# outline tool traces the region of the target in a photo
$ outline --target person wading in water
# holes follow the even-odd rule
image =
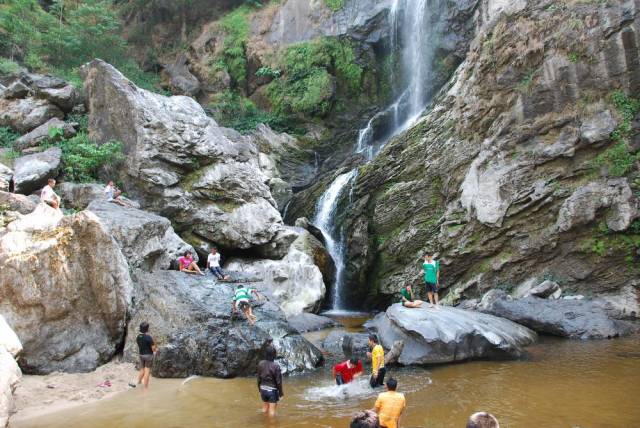
[[[259,393],[263,403],[262,412],[272,417],[276,416],[276,410],[278,401],[284,397],[281,370],[278,364],[274,362],[277,355],[275,348],[271,345],[268,345],[265,350],[265,358],[258,363],[257,372],[257,381]]]

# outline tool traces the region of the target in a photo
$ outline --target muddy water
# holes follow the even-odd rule
[[[391,374],[399,380],[400,389],[407,394],[408,407],[402,422],[402,427],[464,427],[467,416],[474,411],[487,410],[497,415],[503,427],[640,427],[640,338],[587,342],[544,339],[530,348],[530,355],[526,360],[497,362],[481,361],[431,368],[414,368],[392,369]],[[107,400],[15,424],[16,428],[41,427],[239,427],[277,428],[292,427],[347,427],[352,414],[359,409],[372,407],[375,397],[363,380],[345,390],[330,384],[328,367],[311,374],[286,378],[284,398],[276,421],[268,422],[258,410],[260,404],[253,379],[238,379],[228,380],[197,378],[189,381],[152,379],[152,389],[146,393],[140,389],[132,390]]]

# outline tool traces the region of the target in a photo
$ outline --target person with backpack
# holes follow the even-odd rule
[[[275,361],[277,354],[273,345],[268,345],[265,350],[265,358],[258,363],[257,372],[257,381],[259,393],[263,404],[262,412],[272,417],[276,416],[276,412],[277,404],[284,395],[283,391],[282,376],[280,367]]]
[[[437,307],[439,303],[438,298],[439,300],[438,292],[440,272],[440,265],[438,261],[434,259],[431,254],[424,254],[424,261],[422,265],[424,279],[428,298],[431,306],[435,305]]]

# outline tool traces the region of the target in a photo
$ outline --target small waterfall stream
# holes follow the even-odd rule
[[[434,52],[432,38],[436,33],[430,21],[432,17],[429,6],[435,0],[394,0],[389,13],[390,40],[392,52],[401,54],[399,60],[402,68],[403,82],[400,89],[395,92],[401,94],[386,108],[372,117],[364,128],[359,130],[355,152],[363,154],[367,162],[371,161],[390,139],[412,126],[423,113],[429,97],[426,83],[430,78]],[[347,186],[352,186],[357,173],[357,167],[350,171],[342,174],[335,178],[318,201],[314,223],[322,232],[326,239],[327,249],[335,261],[336,271],[331,301],[331,310],[343,310],[346,306],[342,300],[344,282],[345,254],[344,234],[335,224],[339,200]],[[390,131],[384,137],[376,139],[375,134],[376,121],[385,117]],[[392,77],[392,83],[396,80],[395,73]]]

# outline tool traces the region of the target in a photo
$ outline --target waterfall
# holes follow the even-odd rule
[[[314,221],[315,226],[321,230],[325,238],[327,251],[329,252],[334,260],[336,269],[334,283],[335,284],[332,297],[332,308],[339,309],[343,307],[340,290],[338,286],[341,282],[344,269],[344,246],[341,232],[335,229],[333,221],[336,213],[338,202],[343,191],[355,176],[357,172],[357,168],[346,173],[339,175],[330,185],[318,201]]]
[[[383,110],[374,115],[359,132],[354,152],[362,154],[367,162],[371,161],[389,140],[412,126],[422,114],[430,96],[426,83],[430,80],[434,51],[432,38],[435,34],[435,29],[430,21],[431,15],[429,6],[436,0],[394,0],[389,12],[390,44],[393,55],[400,54],[399,62],[402,76],[396,76],[395,69],[391,76],[391,83],[401,82],[395,92],[399,94],[395,100]],[[335,261],[336,269],[332,298],[332,309],[337,310],[346,308],[342,299],[345,245],[342,232],[335,224],[338,203],[345,188],[353,182],[357,172],[357,167],[336,177],[318,201],[314,223],[322,232],[326,239],[327,249]],[[376,137],[376,122],[380,120],[384,120],[389,130],[385,135]]]

